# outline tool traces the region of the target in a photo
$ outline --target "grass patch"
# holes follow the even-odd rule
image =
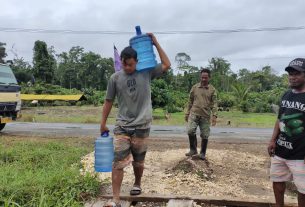
[[[40,106],[36,107],[30,107],[22,109],[22,118],[18,119],[18,121],[31,122],[37,122],[60,123],[100,123],[101,117],[101,112],[102,108],[101,106],[97,107],[93,106],[52,106],[54,107],[47,106],[45,107]],[[113,108],[108,121],[109,124],[115,124],[115,118],[117,110]]]
[[[274,127],[275,122],[277,117],[277,115],[273,113],[245,113],[238,111],[232,111],[228,112],[220,112],[218,118],[218,122],[217,124],[221,126],[229,126],[228,123],[230,120],[230,126],[235,127],[247,127],[270,128]]]
[[[184,112],[178,112],[170,114],[169,117],[166,117],[164,112],[163,109],[156,109],[154,110],[153,111],[153,124],[156,125],[185,125],[184,116]]]
[[[227,111],[225,111],[218,112],[217,126],[228,127],[247,127],[268,128],[273,127],[277,117],[277,115],[273,113],[244,113],[240,111],[233,111],[225,112]],[[184,119],[184,112],[179,112],[171,114],[169,118],[167,119],[162,109],[155,109],[153,113],[154,121],[153,119],[153,124],[158,125],[186,125],[186,123]],[[230,122],[230,125],[227,124]]]
[[[101,113],[102,107],[86,106],[58,106],[54,107],[35,107],[29,108],[22,110],[23,118],[20,119],[20,121],[24,121],[66,123],[100,123],[101,117]],[[276,114],[270,113],[244,113],[240,111],[223,111],[218,113],[217,126],[244,127],[273,127],[276,119]],[[187,124],[184,120],[184,112],[180,112],[169,114],[171,115],[166,116],[163,109],[154,109],[153,112],[153,125],[175,125],[182,126]],[[117,108],[112,108],[111,114],[109,116],[107,123],[110,124],[114,124],[117,112]],[[230,122],[230,125],[227,123]]]
[[[22,118],[20,120],[24,121],[25,122],[31,122],[35,121],[34,115],[30,114],[22,114]]]
[[[78,139],[52,140],[40,138],[39,140],[34,139],[24,140],[1,136],[0,145],[0,206],[54,206],[83,206],[83,202],[89,197],[97,195],[99,188],[99,183],[95,177],[85,176],[80,176],[80,158],[92,150],[93,146],[86,144]]]

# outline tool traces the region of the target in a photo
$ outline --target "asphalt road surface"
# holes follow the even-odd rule
[[[69,123],[42,123],[20,122],[13,122],[7,124],[0,134],[11,135],[19,135],[32,136],[43,135],[58,137],[75,137],[88,136],[97,137],[99,134],[99,124],[91,124]],[[242,128],[220,127],[214,126],[216,127],[211,127],[211,133],[210,138],[220,140],[247,140],[264,141],[264,142],[268,141],[271,137],[273,129],[269,128]],[[166,126],[152,125],[150,136],[158,138],[187,138],[186,126]],[[108,125],[109,129],[112,131],[114,125]],[[199,136],[199,129],[197,132]]]

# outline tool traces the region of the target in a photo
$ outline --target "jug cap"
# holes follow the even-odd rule
[[[101,133],[101,136],[104,137],[108,137],[109,135],[109,131],[105,131]]]
[[[140,26],[136,26],[135,28],[136,30],[136,34],[137,36],[142,35],[141,28]]]

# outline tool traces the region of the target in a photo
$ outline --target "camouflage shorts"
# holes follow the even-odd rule
[[[117,126],[114,130],[114,162],[113,167],[118,169],[122,169],[131,163],[132,161],[137,162],[142,162],[144,161],[147,150],[147,139],[149,135],[150,129],[128,129]]]
[[[201,116],[190,114],[188,118],[188,122],[187,131],[188,135],[196,135],[196,131],[198,126],[199,126],[200,132],[200,137],[204,139],[208,139],[208,138],[210,134],[210,120],[207,118]]]

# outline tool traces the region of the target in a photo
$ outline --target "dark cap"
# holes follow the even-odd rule
[[[305,72],[305,59],[301,58],[297,58],[295,59],[289,63],[289,64],[285,69],[285,71],[296,70],[301,72]]]

